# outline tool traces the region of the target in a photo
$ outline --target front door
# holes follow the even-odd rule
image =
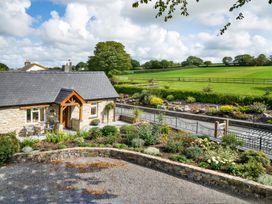
[[[63,112],[63,127],[65,128],[69,128],[70,114],[70,107],[67,107]]]

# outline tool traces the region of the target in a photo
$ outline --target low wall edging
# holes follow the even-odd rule
[[[58,160],[82,157],[108,157],[116,159],[119,159],[157,170],[204,185],[206,186],[213,187],[236,194],[251,197],[265,199],[262,201],[268,201],[272,202],[272,187],[263,185],[256,182],[218,172],[202,168],[187,164],[176,162],[161,158],[132,151],[109,148],[96,148],[80,147],[78,148],[74,148],[42,152],[30,153],[29,154],[21,153],[15,154],[12,161],[16,163],[31,161],[40,162],[46,162],[54,160]]]

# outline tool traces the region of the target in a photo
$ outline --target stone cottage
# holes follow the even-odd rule
[[[35,134],[47,130],[59,130],[66,129],[79,130],[89,126],[92,121],[99,119],[103,124],[114,120],[115,113],[114,104],[118,95],[104,72],[63,72],[43,71],[41,72],[0,72],[0,134],[15,131],[21,136],[29,135],[29,133],[36,132]]]

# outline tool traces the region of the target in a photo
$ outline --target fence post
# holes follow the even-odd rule
[[[262,137],[260,137],[259,145],[259,149],[261,152],[262,148]]]
[[[154,113],[154,123],[156,123],[156,113]]]
[[[214,133],[214,137],[217,138],[218,135],[218,131],[219,123],[217,120],[215,123]]]
[[[196,134],[198,134],[198,126],[199,124],[197,120],[196,127]]]
[[[175,117],[176,121],[175,120],[176,125],[175,123],[176,130],[178,127],[178,117]]]
[[[229,119],[228,119],[226,120],[225,121],[224,134],[225,135],[227,135],[229,126]]]

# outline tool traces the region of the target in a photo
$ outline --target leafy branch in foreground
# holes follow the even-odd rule
[[[154,7],[158,11],[156,15],[156,18],[164,15],[164,21],[168,21],[169,19],[173,18],[173,14],[175,13],[177,9],[179,9],[180,15],[183,16],[187,16],[189,15],[188,8],[188,4],[189,4],[188,0],[156,0]],[[243,7],[247,4],[253,1],[251,0],[236,0],[238,1],[229,8],[229,12],[232,12],[239,9]],[[138,1],[134,2],[132,6],[135,8],[139,7],[142,4],[147,4],[152,2],[154,0],[136,0]],[[232,24],[229,22],[220,30],[219,35],[222,35],[228,28]],[[244,17],[243,13],[239,13],[239,14],[236,18],[236,20],[242,20]],[[268,0],[268,4],[272,4],[272,0]],[[197,3],[200,0],[196,0]]]

